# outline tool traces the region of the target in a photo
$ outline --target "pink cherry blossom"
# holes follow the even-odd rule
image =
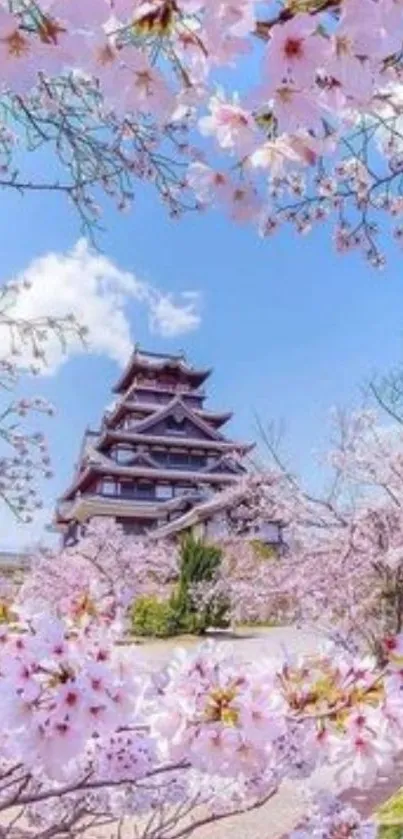
[[[391,766],[393,758],[392,747],[387,748],[384,741],[379,745],[369,731],[356,732],[352,731],[350,739],[331,742],[332,758],[337,765],[337,779],[342,786],[353,787],[358,783],[365,788],[373,785],[378,773],[383,772],[388,772]]]
[[[242,155],[249,153],[256,143],[255,123],[252,115],[239,104],[238,98],[234,97],[232,101],[227,101],[223,94],[219,92],[209,102],[210,115],[203,117],[199,120],[199,129],[203,135],[215,137],[221,148],[233,151]]]
[[[356,0],[346,0],[343,6],[340,22],[340,35],[346,38],[357,56],[372,58],[383,59],[400,49],[403,26],[401,15],[395,0],[364,0],[360,2]]]
[[[0,11],[0,61],[2,68],[2,83],[3,89],[12,86],[14,90],[23,91],[28,89],[36,82],[37,72],[37,65],[36,52],[38,45],[31,36],[21,30],[18,21],[15,16],[7,12],[1,6]]]
[[[350,98],[360,104],[364,104],[369,102],[373,94],[374,86],[373,68],[368,58],[362,58],[356,55],[354,44],[345,39],[342,34],[337,33],[334,37],[333,42],[333,57],[331,57],[327,65],[328,70],[341,86],[342,95],[348,99]]]
[[[187,173],[187,180],[188,184],[202,203],[211,203],[216,200],[223,201],[227,199],[230,194],[231,188],[231,182],[227,176],[219,171],[215,171],[205,164],[201,162],[195,162],[189,165]]]
[[[238,222],[242,223],[250,220],[258,218],[261,211],[262,205],[261,198],[254,186],[246,182],[242,182],[237,185],[235,185],[228,197],[228,204],[231,218]]]
[[[85,4],[77,0],[41,0],[41,9],[52,17],[78,29],[85,27],[98,27],[105,23],[111,14],[111,7],[108,0],[86,0]]]
[[[331,794],[321,791],[311,802],[309,815],[305,820],[304,825],[290,834],[290,839],[312,839],[312,837],[324,839],[330,839],[335,836],[350,836],[356,839],[376,839],[378,832],[378,827],[375,821],[363,820],[358,812],[351,806],[337,799]]]
[[[200,209],[209,203],[188,192],[190,181],[182,176],[195,158],[220,171],[228,182],[233,181],[233,166],[248,167],[246,198],[253,202],[249,213],[231,200],[219,201],[220,207],[235,220],[240,217],[262,228],[257,205],[265,206],[275,228],[286,222],[303,234],[325,218],[336,220],[333,238],[340,253],[359,248],[373,267],[382,267],[385,259],[372,235],[375,214],[392,212],[399,199],[400,131],[395,129],[403,108],[396,91],[403,73],[400,50],[403,34],[400,0],[346,0],[330,15],[326,6],[307,10],[279,6],[270,13],[263,3],[252,0],[146,0],[134,4],[127,0],[90,0],[84,4],[76,0],[13,0],[12,14],[1,6],[0,41],[3,87],[14,100],[15,118],[1,127],[2,164],[6,172],[5,183],[10,189],[27,188],[29,177],[17,178],[13,161],[17,144],[34,149],[53,141],[39,127],[49,117],[63,148],[66,142],[73,156],[69,172],[86,172],[86,179],[70,187],[73,203],[91,226],[103,208],[92,192],[97,186],[123,210],[130,205],[137,179],[150,181],[174,216],[180,215],[191,206]],[[367,160],[364,124],[356,122],[368,115],[374,121],[371,133],[371,159],[377,166],[365,164],[369,191],[357,180],[347,185],[339,166],[352,137],[357,160]],[[298,165],[308,167],[307,177],[298,181],[298,202],[293,202],[296,181],[289,156],[300,155]],[[96,153],[87,157],[77,135],[83,126],[96,144]],[[332,196],[316,192],[315,166],[320,168],[320,181],[335,183]],[[215,137],[223,159],[217,162],[205,148],[204,137]],[[362,216],[357,235],[346,234],[357,214]],[[387,197],[384,190],[384,165],[392,172]],[[225,96],[215,91],[224,78],[229,93]],[[34,356],[43,359],[42,345],[36,342]],[[400,242],[399,229],[393,226],[393,238]],[[287,147],[283,162],[277,149]],[[54,182],[51,190],[62,191],[60,183]],[[302,144],[292,136],[308,138]]]
[[[253,30],[255,22],[255,3],[248,0],[221,0],[221,2],[215,3],[209,3],[206,15],[215,16],[216,20],[222,31],[227,31],[231,37],[240,38],[246,37]],[[207,28],[209,22],[207,17]]]
[[[245,662],[227,644],[207,643],[199,648],[179,651],[160,672],[153,672],[132,647],[123,651],[105,631],[103,621],[80,630],[45,614],[26,624],[24,634],[7,632],[0,653],[0,705],[5,732],[0,753],[7,770],[1,805],[6,812],[27,800],[35,807],[35,825],[44,820],[55,826],[60,818],[59,804],[70,817],[84,803],[95,824],[101,803],[102,819],[130,817],[140,821],[154,813],[158,803],[162,825],[165,817],[162,802],[168,802],[168,820],[172,818],[172,803],[190,813],[194,808],[207,809],[206,824],[224,813],[233,815],[250,806],[258,806],[275,793],[281,781],[309,772],[327,762],[333,767],[336,791],[340,783],[367,785],[392,765],[397,745],[403,737],[403,714],[398,712],[394,650],[398,652],[403,644],[401,635],[388,642],[390,661],[380,670],[372,658],[358,658],[334,648],[321,651],[314,657],[286,656],[283,661],[262,657],[256,662]],[[342,805],[329,799],[318,802],[313,817],[322,816],[330,826],[360,823]],[[21,768],[34,782],[27,788],[7,790],[10,776]],[[251,516],[261,488],[261,475],[251,480],[250,511]],[[104,543],[113,538],[111,525],[104,525]],[[360,422],[368,430],[370,419]],[[70,792],[65,803],[63,787]]]
[[[326,66],[329,54],[328,40],[319,33],[315,33],[316,26],[315,19],[309,14],[302,14],[282,25],[274,30],[267,49],[266,68],[270,88],[272,89],[282,84],[287,84],[302,88],[308,87],[314,82],[316,74]]]
[[[272,141],[267,141],[253,152],[249,157],[249,161],[252,167],[266,169],[272,177],[276,177],[284,172],[292,164],[301,164],[301,157],[293,146],[293,141],[289,142],[284,136]],[[294,146],[296,145],[296,141],[294,141]]]
[[[150,64],[146,56],[138,52],[130,51],[125,57],[125,64],[120,77],[120,82],[122,86],[124,108],[129,111],[137,110],[148,113],[152,113],[156,116],[166,118],[173,112],[175,101],[172,93],[167,85],[163,75]]]
[[[274,109],[278,125],[280,131],[289,133],[298,131],[302,128],[309,126],[310,129],[320,132],[323,127],[323,122],[326,112],[311,92],[298,89],[289,85],[282,85],[275,90],[273,95]]]
[[[400,0],[346,0],[329,15],[327,6],[309,9],[273,7],[273,18],[264,4],[254,0],[145,0],[134,4],[127,0],[91,0],[84,4],[76,0],[13,0],[12,14],[1,6],[0,40],[3,86],[8,96],[14,96],[15,119],[4,121],[0,137],[6,186],[13,190],[29,183],[28,177],[17,178],[13,162],[17,145],[35,149],[52,141],[39,127],[48,115],[63,148],[66,142],[73,157],[68,172],[86,172],[86,179],[71,186],[71,199],[88,224],[94,224],[103,206],[92,193],[97,187],[122,210],[130,206],[137,179],[150,181],[174,216],[181,215],[190,207],[205,208],[210,201],[195,199],[183,174],[196,158],[222,173],[227,183],[233,180],[233,167],[248,167],[248,187],[244,197],[252,202],[249,214],[232,200],[219,200],[220,208],[235,220],[241,217],[261,229],[260,204],[272,221],[271,230],[289,222],[297,232],[306,233],[318,221],[335,218],[333,240],[340,253],[359,248],[373,267],[382,267],[385,259],[372,235],[375,214],[393,212],[399,199],[400,131],[394,127],[403,110],[397,91],[403,73],[400,50],[403,34]],[[367,160],[364,124],[356,121],[369,115],[374,122],[371,132],[371,159],[377,166],[365,164],[369,192],[358,179],[348,186],[339,166],[346,148],[353,142],[357,160]],[[298,165],[309,169],[295,201],[294,151],[300,158]],[[83,126],[96,144],[96,153],[87,156],[78,136]],[[316,192],[315,166],[321,169],[319,180],[336,184],[332,196]],[[216,139],[222,158],[218,163],[204,145],[205,136]],[[357,214],[362,216],[357,235],[346,234]],[[393,173],[385,197],[384,165]],[[43,359],[42,345],[36,342],[34,356]],[[227,96],[216,92],[224,77]],[[393,227],[392,236],[400,242],[399,228]],[[51,190],[63,191],[58,181]]]

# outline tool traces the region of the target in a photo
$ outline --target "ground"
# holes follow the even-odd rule
[[[286,650],[293,653],[310,654],[316,652],[324,641],[323,636],[312,630],[303,630],[288,626],[286,627],[250,628],[240,628],[234,635],[226,631],[218,631],[207,635],[202,638],[193,636],[182,636],[167,640],[139,641],[138,646],[148,664],[161,663],[167,660],[174,649],[181,647],[194,648],[208,638],[233,646],[237,654],[244,660],[263,655],[282,659]]]

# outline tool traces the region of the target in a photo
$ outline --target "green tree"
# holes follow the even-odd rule
[[[192,534],[187,534],[182,540],[180,574],[177,591],[171,602],[183,631],[203,633],[210,626],[223,627],[228,625],[229,602],[222,600],[217,603],[215,598],[212,603],[203,604],[201,608],[194,600],[192,593],[192,587],[199,583],[212,582],[221,562],[222,552],[217,546],[207,544],[201,540],[195,539]]]

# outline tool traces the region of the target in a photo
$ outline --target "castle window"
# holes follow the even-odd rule
[[[189,485],[177,485],[175,486],[174,495],[176,496],[180,496],[185,495],[191,490],[191,486]]]
[[[182,435],[186,433],[185,418],[180,419],[173,416],[168,416],[166,422],[166,427],[171,433],[176,434]]]
[[[156,486],[156,497],[161,500],[170,500],[173,496],[173,487],[168,484],[161,484]]]
[[[187,452],[173,451],[169,453],[169,463],[170,465],[179,467],[183,466],[187,467],[189,460],[189,456]]]
[[[128,447],[117,446],[115,450],[115,457],[118,463],[123,464],[130,463],[133,458],[133,450]]]
[[[191,454],[189,458],[189,462],[191,466],[196,467],[204,467],[206,464],[206,456],[203,454]]]
[[[140,499],[155,499],[155,485],[152,483],[142,481],[137,483],[136,493],[136,497]]]
[[[122,480],[119,487],[120,491],[120,496],[124,498],[132,498],[135,494],[135,484],[133,480]]]
[[[148,520],[137,520],[127,519],[122,517],[115,520],[122,526],[123,532],[127,535],[132,536],[136,536],[143,535],[150,528],[150,524]]]
[[[112,496],[116,495],[116,483],[114,479],[107,477],[103,479],[102,484],[102,494],[110,496]]]

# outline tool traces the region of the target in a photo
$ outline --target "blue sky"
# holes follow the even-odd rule
[[[194,363],[216,368],[210,385],[211,405],[236,412],[230,431],[238,438],[255,439],[254,415],[285,422],[287,447],[292,460],[308,481],[319,482],[314,453],[325,446],[330,407],[359,404],[361,387],[374,371],[384,371],[403,362],[403,296],[400,254],[393,249],[386,269],[380,273],[371,270],[358,255],[339,257],[333,252],[327,227],[301,238],[286,229],[274,238],[263,242],[252,229],[235,225],[218,214],[191,215],[179,222],[169,220],[155,193],[141,187],[133,211],[127,216],[108,209],[104,218],[106,232],[97,238],[102,251],[119,266],[167,294],[196,290],[200,293],[200,324],[197,330],[169,339],[150,333],[145,308],[132,299],[126,308],[133,339],[152,349],[174,351],[182,347]],[[46,422],[56,476],[45,488],[46,514],[70,478],[84,428],[98,422],[120,368],[106,357],[80,355],[64,365],[54,377],[39,380],[35,389],[56,404],[57,417]],[[72,248],[80,235],[79,221],[62,197],[8,194],[0,193],[0,229],[3,237],[1,277],[6,280],[27,269],[32,260],[51,251],[62,254]],[[0,547],[28,542],[32,532],[17,527],[5,517]]]

